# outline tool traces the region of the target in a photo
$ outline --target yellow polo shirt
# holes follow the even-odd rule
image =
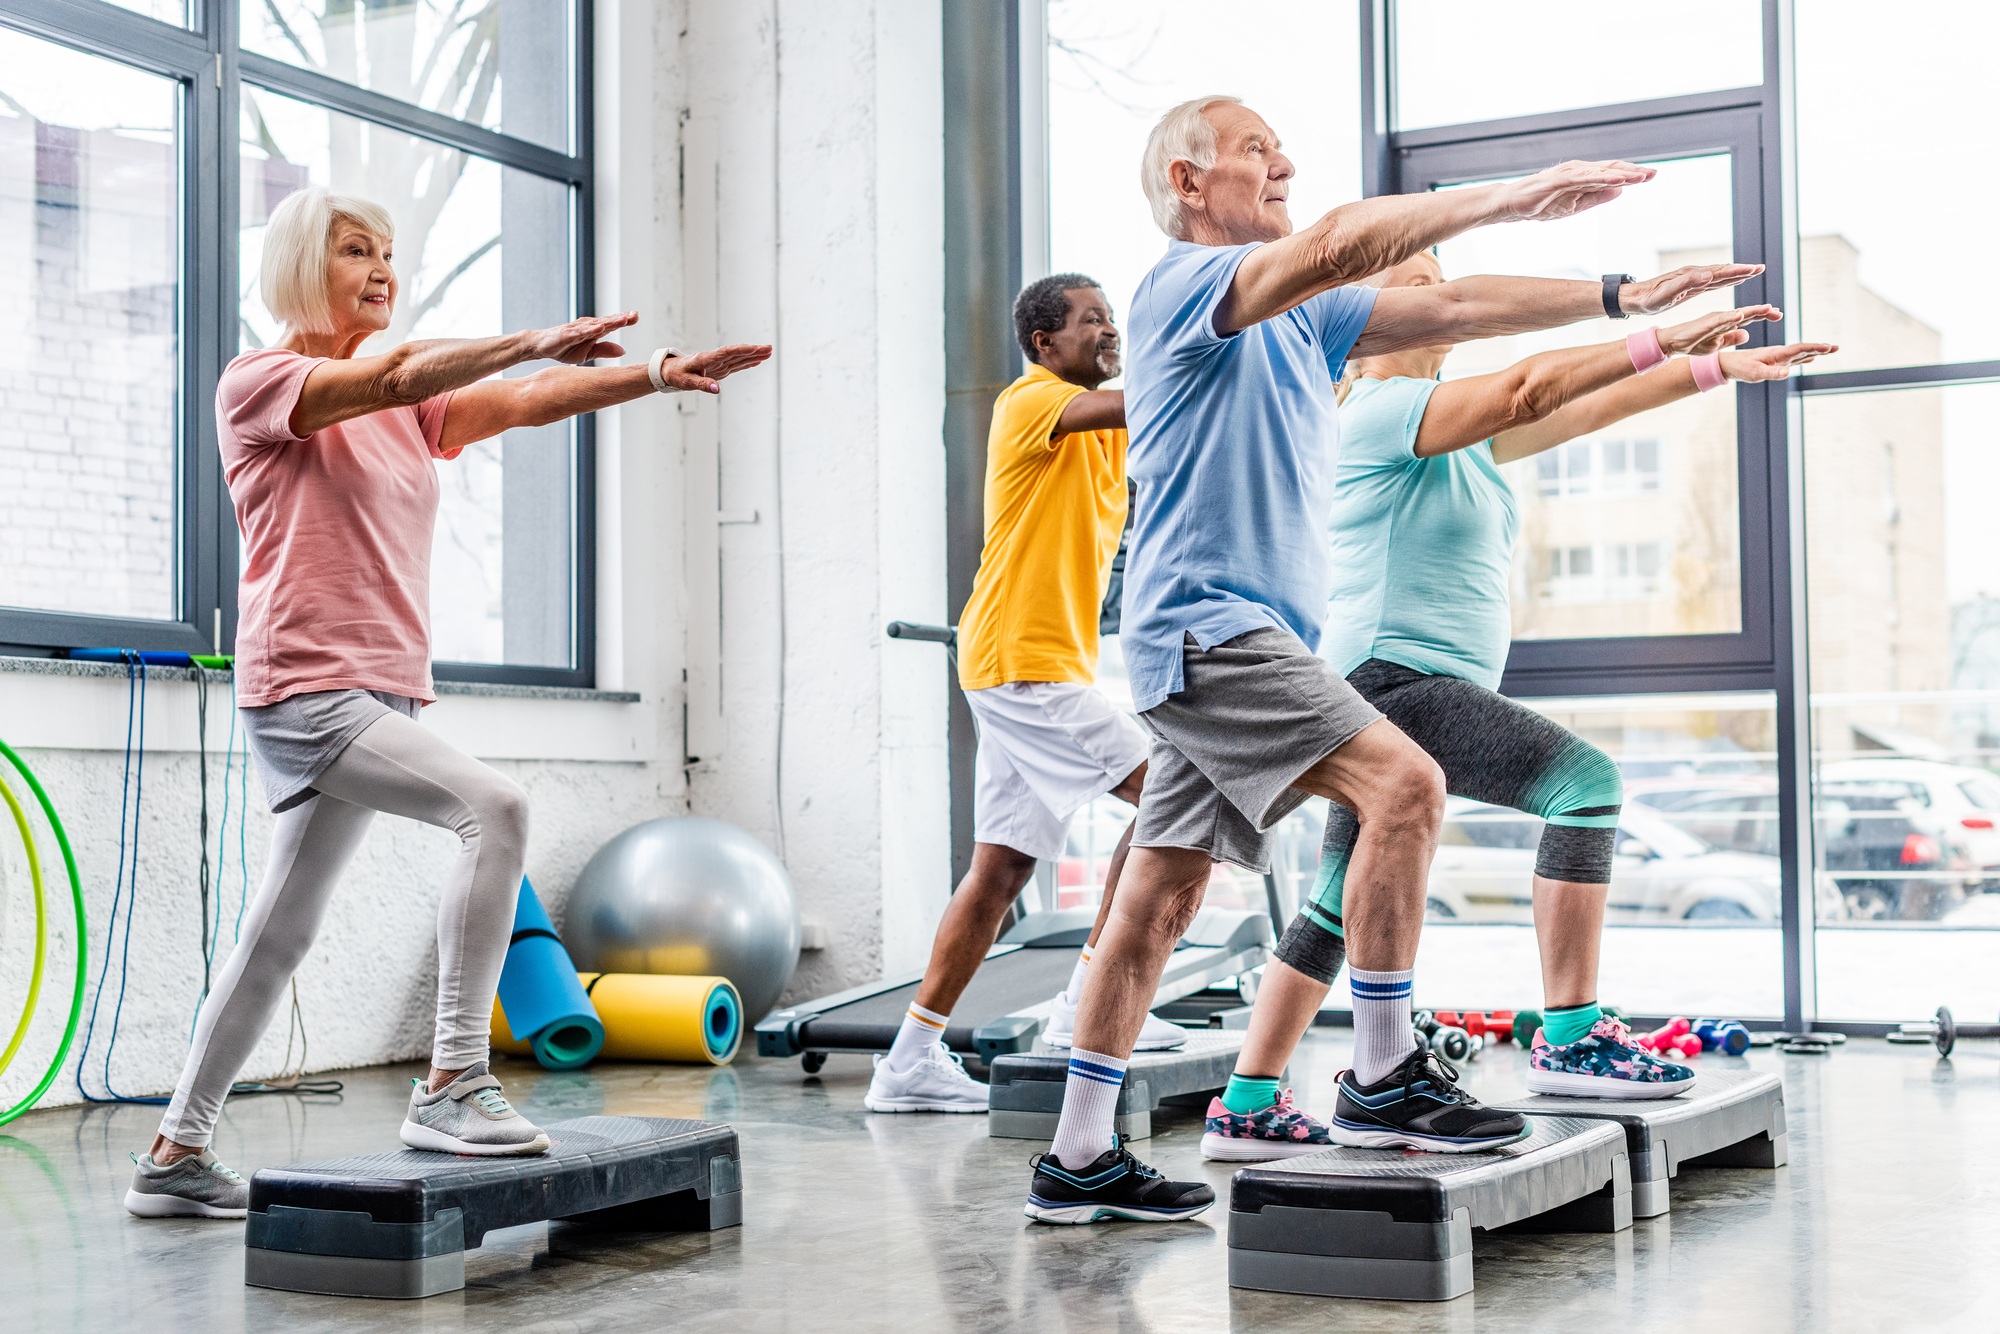
[[[969,691],[1015,682],[1094,682],[1099,648],[1097,618],[1127,512],[1126,431],[1119,429],[1050,436],[1068,403],[1086,391],[1033,364],[996,399],[989,436],[984,502],[986,524],[981,563],[957,629],[960,685]]]

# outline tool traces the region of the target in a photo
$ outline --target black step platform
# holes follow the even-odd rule
[[[1472,1154],[1437,1154],[1342,1147],[1236,1173],[1232,1183],[1229,1219],[1229,1280],[1232,1286],[1268,1291],[1395,1300],[1449,1300],[1473,1288],[1473,1231],[1520,1224],[1524,1230],[1616,1232],[1632,1225],[1630,1185],[1624,1135],[1615,1124],[1550,1116],[1535,1120],[1532,1137],[1500,1151]]]
[[[1174,1051],[1134,1053],[1116,1107],[1115,1129],[1128,1140],[1151,1137],[1151,1112],[1169,1098],[1202,1100],[1221,1091],[1227,1084],[1246,1034],[1237,1031],[1193,1030],[1186,1045]],[[999,1056],[990,1064],[988,1128],[991,1137],[1052,1140],[1062,1106],[1070,1055],[1067,1049],[1052,1049],[1038,1041],[1031,1052]]]
[[[1722,1056],[1702,1060],[1695,1091],[1675,1098],[1649,1101],[1616,1101],[1496,1091],[1493,1083],[1481,1078],[1470,1085],[1489,1106],[1525,1113],[1539,1120],[1551,1116],[1588,1118],[1618,1124],[1626,1134],[1632,1181],[1634,1217],[1647,1218],[1666,1213],[1670,1208],[1669,1183],[1682,1166],[1778,1168],[1789,1160],[1783,1086],[1775,1074],[1757,1071]]]
[[[553,1148],[537,1157],[483,1158],[408,1150],[260,1170],[252,1178],[246,1233],[246,1283],[256,1286],[346,1296],[420,1298],[464,1287],[464,1251],[479,1247],[488,1231],[544,1220],[630,1231],[704,1231],[739,1225],[742,1217],[737,1136],[729,1126],[692,1120],[597,1116],[547,1124]]]

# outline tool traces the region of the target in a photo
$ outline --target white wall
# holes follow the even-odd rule
[[[771,340],[780,348],[772,365],[731,382],[720,400],[646,400],[599,418],[599,686],[639,693],[640,703],[446,696],[424,721],[524,783],[534,803],[528,870],[558,920],[575,873],[606,837],[642,819],[692,810],[736,822],[786,854],[806,917],[826,927],[828,947],[805,955],[788,1000],[921,964],[949,879],[944,703],[932,647],[885,640],[886,620],[944,615],[940,0],[689,0],[597,0],[598,308],[641,311],[635,347]],[[441,832],[384,817],[357,860],[298,984],[316,1070],[420,1056],[428,1043],[436,890],[455,843]],[[125,1092],[163,1092],[177,1075],[199,986],[193,687],[160,682],[151,691],[137,914],[114,1079]],[[0,730],[41,772],[75,838],[91,916],[94,984],[116,872],[124,683],[0,671]],[[23,1095],[51,1056],[67,1010],[71,942],[58,900],[52,966],[30,1040],[0,1083],[0,1106]],[[33,921],[18,851],[0,850],[0,977],[25,978]],[[210,707],[211,807],[220,815],[226,691]],[[253,891],[270,827],[253,780],[247,843]],[[285,1054],[281,1027],[268,1036],[245,1077],[276,1073]],[[232,916],[240,881],[233,847],[218,891]],[[76,1100],[67,1071],[45,1104]],[[100,1052],[116,991],[107,989],[97,1035]]]

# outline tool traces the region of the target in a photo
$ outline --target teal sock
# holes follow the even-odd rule
[[[1276,1103],[1279,1089],[1279,1080],[1272,1078],[1248,1078],[1232,1073],[1221,1097],[1224,1106],[1233,1114],[1246,1115],[1267,1109]]]
[[[1544,1033],[1551,1044],[1559,1046],[1574,1042],[1586,1036],[1602,1015],[1602,1010],[1595,1000],[1579,1006],[1547,1009],[1543,1012],[1542,1025]]]

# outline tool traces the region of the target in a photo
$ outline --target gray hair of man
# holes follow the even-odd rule
[[[1150,131],[1142,159],[1140,176],[1156,225],[1173,239],[1186,239],[1182,205],[1169,172],[1173,161],[1185,161],[1201,171],[1214,167],[1218,150],[1215,129],[1204,113],[1207,108],[1220,104],[1243,104],[1240,98],[1227,95],[1209,95],[1184,101],[1166,112]]]

